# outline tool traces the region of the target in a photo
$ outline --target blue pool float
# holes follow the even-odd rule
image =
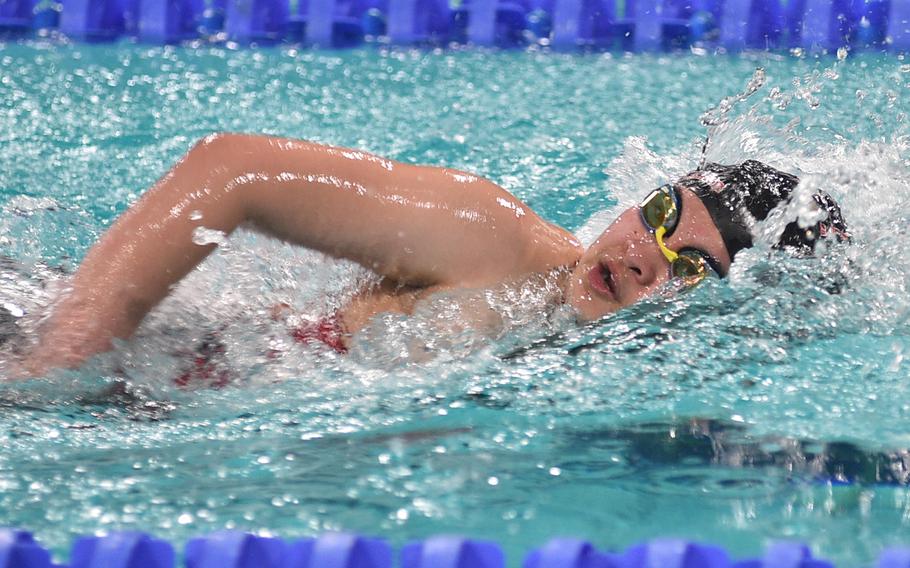
[[[219,568],[223,567],[240,568],[283,568],[287,554],[287,545],[279,539],[262,537],[236,531],[219,531],[203,537],[190,540],[185,548],[185,563],[187,568]]]
[[[7,0],[4,2],[0,2],[0,29],[9,34],[23,33],[31,28],[32,24],[32,0]]]
[[[52,568],[50,553],[35,542],[31,533],[25,531],[10,529],[0,529],[0,568]]]
[[[387,16],[387,34],[391,43],[399,45],[430,44],[443,44],[449,39],[452,20],[448,0],[389,0]]]
[[[843,47],[904,52],[910,50],[910,0],[612,0],[3,0],[0,4],[0,34],[21,34],[32,28],[54,27],[60,14],[60,30],[76,40],[101,41],[133,36],[150,43],[172,43],[203,38],[225,38],[242,43],[272,44],[287,40],[322,47],[345,47],[381,37],[390,43],[399,45],[465,43],[482,46],[514,47],[536,42],[559,49],[617,49],[640,52],[695,47],[724,50],[801,48],[808,51],[831,50]]]
[[[61,14],[60,23],[60,29],[66,35],[72,38],[87,41],[112,41],[124,35],[134,34],[138,30],[139,0],[65,0]]]
[[[207,7],[204,0],[190,0],[179,2],[171,0],[141,0],[138,25],[138,35],[140,40],[151,43],[173,43],[192,39],[199,37]]]
[[[524,561],[523,568],[616,568],[619,560],[614,556],[599,552],[587,541],[576,539],[553,539],[543,547],[532,551]]]
[[[612,31],[615,20],[615,7],[613,3],[600,0],[559,0],[554,3],[552,19],[552,44],[554,48],[561,49],[609,47],[613,38]]]
[[[228,0],[225,18],[226,35],[236,41],[247,43],[252,42],[266,44],[272,44],[280,42],[284,37],[288,20],[290,7],[288,1],[260,0]]]
[[[405,545],[401,552],[401,568],[505,568],[505,559],[501,550],[495,543],[465,539],[457,537],[438,536],[422,542],[415,542]]]
[[[392,564],[392,552],[390,547],[384,540],[342,533],[330,533],[315,539],[306,539],[298,541],[291,546],[288,556],[282,568],[390,568]]]
[[[174,564],[175,553],[173,547],[168,543],[140,532],[118,532],[102,537],[87,537],[78,539],[72,547],[69,568],[171,568]]]
[[[795,543],[781,542],[772,544],[761,559],[747,561],[735,564],[733,568],[834,568],[831,563],[813,558],[810,549],[803,544]]]
[[[335,533],[289,542],[279,538],[263,537],[237,531],[219,531],[203,537],[191,539],[185,547],[183,564],[187,568],[393,568],[505,568],[505,555],[496,543],[449,536],[440,536],[406,544],[395,563],[392,549],[384,540],[350,534]],[[762,558],[732,562],[726,551],[719,547],[677,539],[661,539],[633,546],[620,553],[607,553],[596,550],[589,542],[560,537],[531,552],[524,558],[524,568],[834,568],[830,562],[814,558],[805,544],[784,542],[772,544]],[[174,548],[168,543],[141,532],[122,532],[103,536],[77,539],[71,550],[69,568],[174,568],[176,564]],[[30,533],[12,529],[0,529],[0,568],[68,568],[52,564],[50,554],[36,542]],[[876,568],[910,568],[910,548],[892,548],[881,552]]]

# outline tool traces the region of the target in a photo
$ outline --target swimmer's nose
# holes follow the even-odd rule
[[[623,254],[623,264],[626,268],[629,276],[637,285],[643,288],[651,287],[656,283],[662,270],[666,271],[665,265],[666,261],[656,246],[649,246],[648,241],[633,240],[628,243],[625,256]]]

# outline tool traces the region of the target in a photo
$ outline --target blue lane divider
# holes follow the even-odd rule
[[[88,537],[79,539],[73,544],[70,560],[70,568],[173,568],[175,556],[173,547],[167,542],[155,539],[144,533],[138,532],[118,532],[102,537]]]
[[[306,25],[304,37],[306,42],[313,45],[325,47],[347,47],[355,45],[362,41],[364,34],[363,17],[370,7],[367,2],[362,2],[347,0],[308,0],[307,6]]]
[[[439,536],[431,538],[423,542],[408,543],[401,551],[401,568],[505,568],[505,559],[501,550],[495,543],[471,540],[454,537]]]
[[[532,551],[524,561],[523,568],[617,568],[619,560],[612,556],[598,552],[589,542],[575,539],[553,539],[542,548]]]
[[[552,19],[552,45],[559,49],[570,49],[579,47],[592,48],[607,46],[612,38],[612,25],[615,18],[614,4],[600,0],[557,0],[554,5]]]
[[[0,568],[52,568],[50,553],[39,546],[30,533],[24,531],[9,529],[0,529]]]
[[[59,1],[53,0],[34,0],[34,6],[32,10],[32,18],[31,25],[34,30],[45,30],[54,29],[59,27],[60,13],[62,10],[62,5]]]
[[[731,51],[737,51],[748,48],[761,49],[767,46],[780,45],[787,29],[786,16],[784,9],[779,3],[760,0],[727,0],[720,21],[720,29],[721,45]]]
[[[201,0],[141,0],[138,27],[139,38],[143,41],[153,43],[171,43],[193,39],[199,36],[205,9],[205,3]]]
[[[441,44],[448,41],[452,20],[448,0],[389,0],[387,16],[387,34],[391,43],[401,45],[436,43]]]
[[[89,41],[111,41],[121,36],[134,34],[138,28],[139,6],[139,0],[64,0],[61,16],[60,27],[62,32],[71,38]]]
[[[505,568],[505,556],[497,543],[447,536],[438,536],[403,546],[396,562],[392,549],[384,540],[350,534],[334,533],[290,542],[277,538],[262,537],[237,531],[219,531],[206,536],[192,539],[186,544],[183,557],[186,568],[393,568]],[[559,537],[526,554],[522,568],[835,568],[831,562],[814,558],[806,544],[783,542],[770,544],[762,558],[733,561],[725,550],[719,547],[678,539],[660,539],[630,547],[624,551],[616,553],[597,551],[588,541]],[[122,532],[100,537],[77,538],[70,552],[70,565],[53,565],[49,552],[37,543],[30,533],[21,530],[0,528],[0,568],[172,568],[176,566],[174,549],[171,544],[141,532]],[[882,552],[876,564],[877,568],[910,568],[910,548],[890,548]]]
[[[146,42],[169,43],[212,37],[246,43],[302,42],[322,47],[346,47],[377,37],[399,45],[465,43],[484,46],[515,47],[535,42],[561,49],[619,49],[629,51],[652,51],[697,46],[729,50],[802,48],[811,51],[843,47],[910,52],[910,0],[0,0],[0,33],[8,35],[57,26],[70,38],[92,41],[112,40],[121,37],[137,37]]]
[[[29,29],[31,24],[32,0],[7,0],[4,2],[0,2],[0,28],[9,33],[23,32]]]
[[[721,548],[675,539],[660,539],[641,545],[633,546],[617,559],[616,568],[730,568],[730,562],[726,552]]]
[[[287,545],[279,539],[267,538],[234,531],[220,531],[207,536],[190,540],[185,547],[185,563],[187,568],[283,568],[287,550]]]
[[[265,0],[228,0],[225,19],[226,34],[230,38],[243,43],[254,42],[269,44],[277,43],[283,39],[287,30],[290,5],[287,1]]]
[[[882,553],[876,568],[910,568],[910,549],[890,549]]]
[[[902,0],[892,0],[890,7],[890,17],[888,27],[888,35],[892,41],[892,46],[895,50],[902,51],[910,51],[910,3]]]
[[[390,547],[384,540],[347,534],[333,534],[329,533],[318,538],[298,541],[292,549],[291,557],[285,565],[288,568],[390,568],[392,564],[392,552]]]
[[[526,0],[465,0],[462,4],[454,9],[452,19],[454,23],[453,38],[457,41],[466,41],[474,45],[508,47],[524,44],[524,32],[527,22],[527,16],[531,9],[530,3]]]
[[[825,561],[813,559],[809,548],[803,544],[782,542],[772,544],[767,550],[763,558],[759,560],[752,560],[735,564],[733,568],[833,568],[833,565]]]

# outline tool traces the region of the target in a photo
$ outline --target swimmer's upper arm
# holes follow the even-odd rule
[[[567,263],[577,244],[570,235],[545,223],[526,205],[494,183],[480,177],[450,169],[403,164],[358,151],[303,142],[251,136],[244,142],[257,146],[254,171],[259,175],[245,188],[249,219],[262,229],[285,240],[357,262],[404,284],[421,286],[440,285],[480,286]]]

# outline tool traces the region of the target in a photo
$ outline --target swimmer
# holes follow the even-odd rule
[[[710,164],[646,195],[641,204],[622,213],[586,251],[573,234],[544,220],[517,198],[486,178],[446,168],[403,164],[360,151],[283,138],[237,134],[215,134],[200,141],[176,165],[123,214],[91,248],[72,279],[70,291],[54,307],[34,349],[17,374],[36,377],[54,368],[78,366],[91,356],[111,349],[114,338],[128,339],[151,310],[218,245],[193,242],[200,229],[229,235],[242,224],[292,244],[358,263],[383,277],[380,286],[358,295],[331,319],[293,333],[299,341],[321,341],[344,352],[355,333],[381,312],[411,313],[418,302],[437,292],[461,288],[485,288],[513,282],[516,286],[542,274],[555,275],[565,303],[573,308],[580,322],[591,321],[653,295],[668,283],[690,288],[707,277],[725,277],[737,253],[753,244],[749,226],[789,199],[799,179],[756,161],[730,166]],[[817,240],[831,235],[848,239],[847,228],[834,199],[822,192],[812,195],[821,219],[813,226],[788,225],[776,246],[803,254],[811,252]]]

